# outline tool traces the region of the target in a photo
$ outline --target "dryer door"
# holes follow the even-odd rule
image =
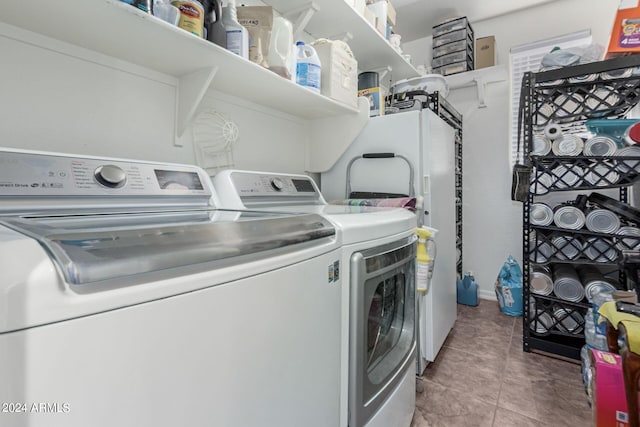
[[[354,314],[351,327],[352,336],[350,362],[350,425],[363,426],[376,412],[399,383],[415,357],[415,237],[404,241],[354,254],[351,259],[352,289],[351,309]]]

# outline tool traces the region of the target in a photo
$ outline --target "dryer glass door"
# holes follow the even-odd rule
[[[356,253],[351,257],[352,285],[353,338],[350,359],[350,398],[351,424],[355,426],[363,426],[384,403],[409,368],[415,356],[415,236],[401,241]]]
[[[393,363],[384,363],[385,358],[399,342],[405,325],[405,302],[406,275],[401,271],[397,271],[387,277],[375,279],[366,285],[369,289],[376,287],[369,303],[367,330],[367,370],[370,380],[374,383],[379,383],[393,371],[395,367]]]

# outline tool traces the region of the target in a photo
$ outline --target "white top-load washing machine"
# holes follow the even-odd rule
[[[340,424],[341,352],[341,286],[333,280],[333,271],[341,256],[334,225],[318,214],[225,211],[214,209],[212,185],[204,170],[191,166],[0,149],[0,403],[0,423],[3,427],[170,426],[262,427],[336,426]]]
[[[343,290],[341,325],[343,362],[341,374],[344,381],[341,388],[342,404],[340,426],[361,427],[406,427],[410,425],[415,406],[415,284],[414,280],[416,216],[405,209],[393,209],[327,205],[314,181],[309,176],[255,171],[226,170],[219,173],[213,179],[220,206],[227,209],[257,209],[278,212],[300,212],[320,214],[336,227],[338,239],[342,246],[342,260],[334,269],[335,279]],[[313,371],[314,365],[309,362],[308,369]]]

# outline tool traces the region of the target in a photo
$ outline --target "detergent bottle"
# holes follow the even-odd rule
[[[429,287],[433,273],[433,268],[435,260],[435,242],[432,237],[434,236],[433,229],[423,227],[415,229],[418,236],[416,264],[416,290],[421,293],[428,293]],[[427,247],[429,244],[432,248],[432,254],[430,255]]]
[[[268,59],[269,69],[285,78],[290,79],[292,78],[291,72],[292,64],[295,60],[293,48],[293,31],[291,22],[281,16],[274,18],[269,47]]]
[[[472,272],[467,272],[462,280],[458,280],[457,285],[457,303],[472,306],[478,306],[478,285],[474,277]]]
[[[296,80],[297,84],[308,88],[318,93],[321,91],[321,64],[318,56],[314,48],[310,45],[306,45],[301,41],[296,42],[296,56],[297,60],[296,75]]]

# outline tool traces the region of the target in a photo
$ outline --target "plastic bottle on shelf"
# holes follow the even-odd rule
[[[281,17],[276,17],[273,22],[273,26],[271,34],[268,57],[269,69],[287,79],[291,79],[291,73],[292,63],[295,61],[293,47],[293,31],[291,22],[285,18]]]
[[[205,11],[204,26],[206,35],[206,39],[226,49],[226,30],[222,22],[222,0],[203,0]]]
[[[600,316],[597,310],[606,302],[613,301],[613,291],[608,289],[601,289],[592,296],[592,308],[594,324],[597,333],[601,335],[606,336],[606,322],[600,320]]]
[[[236,4],[235,0],[229,0],[227,6],[223,8],[222,17],[222,22],[226,30],[226,48],[230,51],[246,59],[249,59],[249,39],[248,30],[238,22]]]
[[[321,91],[321,63],[315,50],[312,46],[306,45],[301,41],[296,42],[296,80],[297,84],[308,88],[318,93]]]

